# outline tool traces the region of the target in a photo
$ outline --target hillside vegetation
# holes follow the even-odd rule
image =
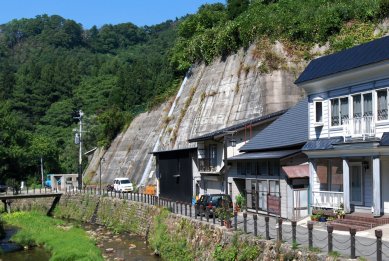
[[[174,42],[176,22],[170,21],[154,26],[140,28],[130,23],[115,25],[106,25],[100,28],[93,27],[85,31],[79,23],[57,16],[40,15],[33,19],[14,20],[0,27],[0,101],[2,105],[0,111],[0,184],[7,178],[24,179],[28,176],[38,177],[40,158],[43,158],[46,172],[63,173],[73,173],[77,171],[77,147],[74,143],[72,128],[76,128],[77,120],[73,118],[78,116],[77,111],[81,108],[86,115],[84,119],[85,127],[84,151],[97,146],[109,146],[110,142],[136,114],[147,109],[167,96],[172,95],[177,85],[173,69],[169,66],[168,53]]]
[[[14,20],[0,26],[0,145],[0,183],[10,178],[21,179],[31,177],[30,182],[37,182],[40,158],[44,158],[45,172],[64,173],[77,172],[77,147],[74,143],[72,129],[76,127],[77,110],[82,109],[85,113],[85,151],[99,145],[108,147],[113,138],[139,113],[150,109],[174,95],[182,77],[189,67],[196,63],[210,63],[217,58],[222,58],[252,44],[257,44],[255,56],[268,62],[261,72],[269,72],[278,67],[271,65],[280,58],[268,49],[276,40],[281,42],[289,55],[308,61],[316,55],[311,52],[312,46],[329,44],[328,53],[339,50],[380,37],[385,30],[377,31],[377,26],[389,11],[389,0],[229,0],[224,4],[202,5],[196,14],[187,16],[175,21],[167,21],[159,25],[138,27],[131,23],[93,27],[87,30],[75,21],[56,16],[40,15],[32,19]]]
[[[276,40],[283,42],[293,54],[297,54],[304,59],[311,59],[309,49],[315,44],[325,44],[329,41],[331,48],[330,52],[340,50],[372,39],[380,36],[372,34],[378,22],[389,13],[389,0],[279,0],[255,0],[251,1],[247,0],[227,0],[227,7],[222,4],[205,5],[200,8],[197,14],[190,16],[179,25],[178,38],[173,49],[171,61],[175,68],[184,71],[193,63],[203,61],[210,63],[217,57],[222,57],[239,49],[264,40],[272,42]]]

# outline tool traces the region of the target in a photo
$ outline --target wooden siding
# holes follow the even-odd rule
[[[280,181],[280,186],[281,204],[281,217],[286,218],[290,218],[292,217],[288,216],[287,208],[288,206],[287,202],[288,196],[287,189],[288,185],[285,179],[285,177],[281,177],[283,178]]]

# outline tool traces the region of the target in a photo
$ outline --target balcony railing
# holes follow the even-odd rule
[[[312,206],[314,207],[327,208],[331,208],[336,209],[340,208],[341,203],[343,203],[343,192],[327,191],[312,191]]]
[[[343,121],[343,135],[345,142],[347,139],[354,138],[361,138],[364,140],[369,137],[375,137],[375,122],[373,116],[366,116],[364,117],[345,119]]]
[[[199,167],[199,171],[206,172],[216,172],[217,170],[217,164],[213,163],[214,159],[206,158],[201,158],[203,159],[198,159]]]

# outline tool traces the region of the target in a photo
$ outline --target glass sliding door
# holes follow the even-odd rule
[[[363,193],[362,172],[362,165],[360,164],[350,165],[350,183],[351,203],[352,203],[356,205],[362,205],[363,203]]]

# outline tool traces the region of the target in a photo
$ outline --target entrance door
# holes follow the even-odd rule
[[[362,172],[362,168],[361,164],[357,164],[359,165],[351,165],[350,168],[350,183],[351,203],[352,203],[356,205],[362,205],[363,203],[363,193]]]

